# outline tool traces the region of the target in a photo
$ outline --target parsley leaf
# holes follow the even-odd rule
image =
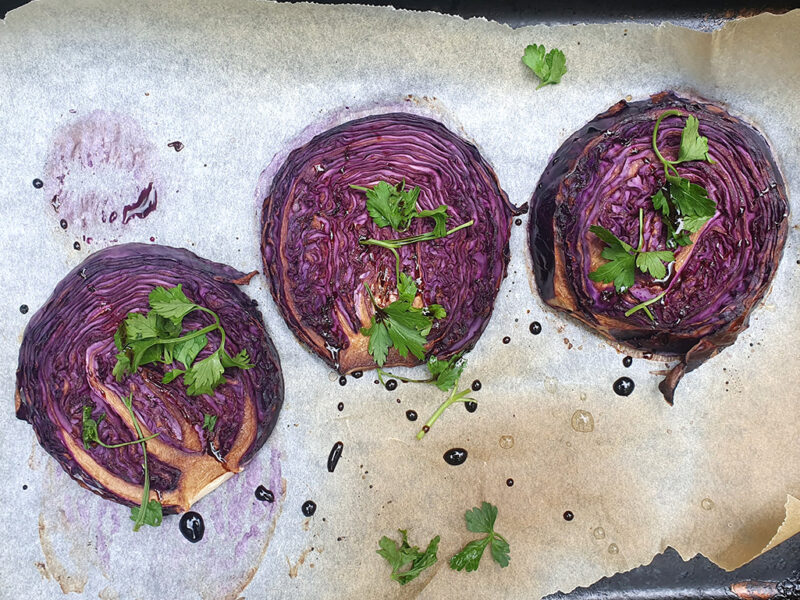
[[[215,427],[218,418],[216,415],[204,413],[204,423],[202,428],[210,433],[212,432]]]
[[[476,507],[464,513],[468,530],[475,533],[486,533],[487,535],[483,538],[471,541],[458,553],[450,559],[450,568],[457,570],[475,571],[478,567],[485,548],[491,545],[491,553],[494,560],[502,567],[506,567],[509,563],[510,546],[506,539],[494,531],[494,527],[498,512],[496,507],[489,503],[484,501],[480,507]]]
[[[430,312],[436,315],[446,316],[444,309],[437,304],[427,308],[432,310],[420,309],[413,307],[410,299],[416,296],[416,284],[401,272],[399,294],[399,299],[382,308],[378,306],[369,287],[365,284],[375,310],[369,327],[362,327],[361,334],[369,337],[368,351],[380,368],[385,363],[389,348],[394,347],[401,356],[406,357],[410,352],[419,359],[424,359],[426,338],[432,327],[432,318],[442,318],[425,313]]]
[[[670,194],[680,214],[684,216],[709,217],[713,216],[716,211],[716,203],[708,197],[708,193],[706,189],[698,185],[691,182],[687,179],[677,176],[667,175],[667,180],[670,184],[669,189]]]
[[[446,234],[447,206],[441,205],[435,209],[420,211],[417,207],[417,202],[421,189],[417,186],[410,190],[406,190],[405,180],[393,186],[385,181],[380,181],[372,188],[355,185],[349,187],[365,193],[367,210],[373,221],[379,227],[391,226],[395,231],[402,232],[407,230],[414,218],[433,218],[435,222],[434,237],[442,237]]]
[[[140,366],[158,362],[171,366],[176,360],[185,367],[169,369],[162,378],[162,382],[167,384],[182,376],[188,395],[212,394],[214,389],[225,382],[224,372],[226,368],[252,369],[247,351],[243,349],[233,357],[225,350],[226,336],[217,314],[209,309],[192,302],[182,290],[182,284],[172,288],[156,287],[149,294],[150,311],[146,314],[129,312],[114,334],[114,343],[119,351],[112,372],[117,381],[121,381],[127,374],[136,372]],[[194,310],[205,313],[213,317],[214,323],[181,336],[183,319]],[[197,358],[208,344],[208,334],[214,331],[220,331],[220,346],[208,356],[197,362]]]
[[[467,360],[462,358],[463,353],[459,353],[448,360],[440,360],[433,356],[428,359],[427,364],[429,370],[434,379],[433,383],[442,391],[450,391],[455,387],[466,365]]]
[[[697,160],[704,161],[714,164],[714,162],[709,156],[708,138],[699,135],[699,121],[695,116],[690,115],[682,132],[678,158],[673,164],[684,162]]]
[[[612,232],[598,225],[591,225],[589,230],[602,240],[609,245],[602,251],[601,256],[609,261],[588,274],[589,278],[594,281],[606,283],[614,283],[615,288],[618,293],[623,293],[634,284],[636,268],[645,273],[649,273],[654,279],[663,279],[666,274],[665,263],[669,263],[675,260],[674,254],[670,251],[642,251],[643,239],[643,209],[639,210],[639,248],[635,249],[615,236]]]
[[[548,84],[555,84],[560,82],[562,76],[567,72],[565,55],[561,50],[553,49],[546,53],[545,45],[534,45],[526,46],[522,59],[523,63],[529,67],[536,75],[540,80],[537,90]]]
[[[437,562],[437,552],[440,539],[438,535],[430,541],[425,551],[421,552],[419,548],[408,544],[406,530],[399,530],[403,539],[399,547],[396,541],[384,536],[380,539],[379,544],[380,549],[375,552],[387,560],[392,568],[391,578],[403,586],[418,577],[422,571],[428,568]],[[400,570],[409,565],[411,565],[406,571]]]
[[[101,446],[105,448],[112,449],[145,442],[156,437],[161,434],[158,433],[142,438],[126,442],[108,445],[103,442],[99,436],[99,425],[105,418],[105,413],[101,413],[96,420],[92,418],[93,407],[90,405],[84,405],[82,411],[82,439],[85,449],[90,450],[93,443]]]
[[[143,511],[141,506],[137,506],[131,507],[131,513],[130,518],[139,525],[143,524],[156,527],[161,525],[163,518],[162,506],[156,499],[150,499]],[[134,530],[138,530],[136,526]]]

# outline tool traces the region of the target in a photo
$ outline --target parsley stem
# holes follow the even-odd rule
[[[666,171],[668,166],[672,164],[673,161],[669,161],[665,159],[658,149],[657,144],[657,134],[661,121],[665,118],[671,116],[683,116],[683,113],[677,110],[669,110],[660,114],[656,121],[654,128],[652,139],[652,145],[654,152],[659,160],[659,161],[663,163]]]
[[[661,299],[667,292],[667,290],[658,295],[633,307],[624,313],[627,318],[639,310],[644,309],[646,313],[647,313],[651,320],[654,320],[652,314],[647,307]]]
[[[108,445],[102,442],[100,439],[94,440],[101,446],[108,449],[113,449],[135,444],[139,444],[154,438],[160,435],[160,432],[146,437],[141,437],[136,440],[115,444]]]
[[[146,508],[149,502],[150,488],[149,472],[148,467],[147,458],[146,441],[141,441],[143,456],[143,463],[142,463],[144,474],[143,495],[140,510],[134,524],[134,531],[138,531],[144,523]],[[122,400],[129,412],[136,432],[140,439],[144,438],[138,421],[132,408],[132,402],[133,392],[127,398],[123,397]]]
[[[415,243],[434,240],[442,237],[446,237],[460,230],[471,226],[475,223],[473,219],[449,230],[442,236],[436,236],[433,232],[429,232],[414,236],[389,240],[377,240],[371,238],[358,242],[363,245],[373,245],[391,249],[397,248]]]
[[[638,247],[636,251],[637,253],[641,253],[642,251],[644,241],[643,238],[643,210],[641,207],[639,210],[639,240]]]
[[[394,378],[399,380],[405,383],[430,383],[436,380],[432,377],[425,379],[413,379],[400,376],[384,370],[380,366],[377,370],[379,378],[383,385],[382,376]]]
[[[471,389],[466,389],[460,392],[456,393],[458,382],[457,380],[453,387],[450,397],[441,404],[426,422],[416,436],[418,440],[421,440],[447,408],[455,402],[462,402],[475,401],[467,396],[470,393]]]

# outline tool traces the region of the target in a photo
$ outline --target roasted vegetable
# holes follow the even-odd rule
[[[764,137],[751,126],[712,104],[681,98],[668,91],[641,102],[620,102],[569,137],[553,157],[539,181],[530,203],[529,242],[539,294],[550,305],[566,312],[611,339],[641,351],[679,360],[659,386],[667,401],[672,403],[675,388],[683,375],[734,342],[738,334],[747,327],[750,312],[765,293],[780,260],[787,233],[788,209],[785,185]],[[633,262],[639,267],[622,279],[610,280]],[[649,265],[639,256],[649,253]],[[616,258],[620,265],[608,267]],[[708,154],[703,149],[707,137]]]
[[[253,277],[224,265],[204,260],[186,250],[154,245],[128,244],[103,249],[89,256],[58,284],[49,300],[32,318],[24,333],[17,372],[16,416],[31,423],[40,443],[78,483],[103,497],[139,509],[148,474],[143,469],[143,443],[117,444],[145,439],[151,502],[160,501],[166,513],[184,510],[248,463],[270,435],[283,400],[283,382],[278,356],[253,302],[236,287]],[[112,372],[119,356],[132,355],[137,336],[129,327],[127,339],[120,339],[120,325],[130,313],[148,314],[150,295],[156,288],[177,289],[178,284],[186,296],[205,309],[187,313],[179,326],[161,319],[159,327],[183,329],[183,335],[208,326],[208,345],[196,357],[201,361],[220,347],[220,329],[212,328],[214,311],[226,333],[225,346],[232,357],[246,348],[253,368],[226,368],[223,382],[212,393],[190,396],[182,379],[161,381],[171,366],[162,359],[122,372]]]
[[[290,153],[274,177],[262,207],[262,253],[273,296],[283,316],[298,338],[342,374],[376,366],[368,347],[371,339],[361,328],[375,333],[373,315],[381,322],[383,310],[402,296],[398,288],[413,292],[413,302],[395,304],[396,321],[418,309],[440,305],[428,323],[412,322],[413,338],[423,346],[424,354],[447,358],[473,347],[487,323],[508,262],[508,241],[513,210],[494,173],[475,148],[432,119],[398,112],[353,120],[324,132]],[[421,364],[420,351],[407,352],[403,356],[395,346],[379,356],[386,366]],[[373,243],[418,236],[423,240],[391,249]],[[434,232],[444,233],[445,221],[449,234],[438,238]],[[398,273],[409,279],[398,283]]]

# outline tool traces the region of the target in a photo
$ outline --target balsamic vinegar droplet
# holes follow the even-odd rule
[[[471,401],[469,401],[464,403],[465,408],[469,413],[473,413],[477,410],[478,406],[477,402]]]
[[[407,419],[410,421],[416,421],[418,417],[418,414],[413,410],[407,410],[405,414],[406,414]]]
[[[477,392],[478,391],[482,388],[482,385],[480,381],[476,379],[472,382],[471,387],[472,390]]]
[[[29,308],[26,304],[21,304],[23,305],[20,305],[19,309],[22,314],[26,314],[28,312]]]
[[[506,485],[511,488],[514,484],[514,480],[512,478],[508,478],[506,481]]]
[[[259,485],[255,491],[255,496],[259,501],[272,503],[274,500],[274,495],[272,491],[266,488],[262,485]]]
[[[621,377],[615,381],[613,385],[613,389],[615,393],[621,396],[628,396],[634,391],[635,385],[632,379],[625,377]]]
[[[32,183],[34,188],[38,189],[42,188],[44,184],[42,180],[38,178],[34,179]]]
[[[327,464],[327,468],[329,472],[333,473],[337,465],[342,453],[343,448],[343,444],[341,441],[337,441],[333,446],[329,454]]]
[[[67,221],[65,219],[61,219],[59,225],[60,223],[60,227],[65,230],[67,229],[68,225]]]
[[[392,391],[396,389],[398,384],[397,385],[397,381],[393,379],[390,379],[385,383],[385,387],[388,391]]]
[[[338,411],[343,411],[344,407],[344,406],[343,402],[339,402],[337,406]]]
[[[362,377],[363,376],[363,372],[361,371],[356,371],[351,374],[354,378],[358,379]]]
[[[179,524],[179,529],[186,539],[193,543],[200,541],[204,535],[204,522],[202,517],[199,513],[192,511],[188,511],[182,515]]]
[[[316,503],[310,500],[308,500],[302,505],[301,509],[304,516],[309,517],[313,516],[317,508]]]
[[[468,454],[467,450],[460,448],[453,448],[444,453],[443,457],[446,462],[451,465],[456,466],[463,464],[466,461]]]
[[[73,248],[76,250],[80,250],[81,248],[81,246],[79,242],[77,241],[75,241],[73,245]]]
[[[502,339],[502,343],[505,344],[509,344],[511,340],[512,339],[508,336],[506,336]]]
[[[346,376],[343,375],[339,377],[338,381],[340,385],[340,386],[344,386],[347,384],[347,380]]]
[[[631,356],[625,356],[622,362],[624,367],[629,368],[632,364],[633,360]]]
[[[536,335],[540,334],[542,330],[542,326],[541,325],[538,321],[535,321],[530,324],[529,329],[531,333],[531,334]]]
[[[563,513],[563,516],[564,520],[568,521],[572,521],[574,517],[574,514],[570,511],[568,510]]]

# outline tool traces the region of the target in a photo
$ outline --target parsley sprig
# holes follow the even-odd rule
[[[589,230],[606,243],[607,247],[603,249],[601,256],[610,261],[589,274],[589,278],[595,281],[614,284],[617,293],[623,293],[633,285],[637,266],[642,273],[649,273],[655,279],[663,279],[667,273],[665,265],[675,260],[674,254],[670,251],[644,251],[643,226],[643,210],[639,209],[639,242],[636,249],[618,238],[610,231],[598,225],[591,225]]]
[[[710,156],[707,138],[699,135],[699,120],[690,114],[682,131],[678,155],[675,161],[666,159],[659,150],[657,143],[658,129],[663,119],[672,116],[684,116],[679,110],[668,110],[658,115],[652,135],[653,152],[664,167],[665,186],[650,197],[653,207],[661,217],[666,229],[666,243],[668,250],[643,251],[643,210],[639,209],[639,246],[635,249],[598,224],[590,226],[590,231],[607,244],[600,255],[610,261],[589,274],[590,280],[613,284],[618,293],[625,293],[634,283],[636,267],[644,273],[649,273],[655,281],[664,280],[667,274],[666,265],[676,260],[672,250],[678,247],[692,245],[690,234],[698,231],[716,214],[716,202],[709,197],[706,189],[681,176],[676,169],[678,164],[699,160],[714,164]],[[648,307],[665,296],[666,290],[656,296],[637,305],[625,312],[626,318],[643,309],[652,322],[655,318]]]
[[[119,382],[129,373],[134,373],[143,365],[160,362],[170,366],[176,361],[182,364],[183,368],[173,368],[164,374],[163,383],[169,383],[182,375],[189,396],[213,393],[214,389],[225,382],[224,372],[226,368],[252,369],[247,350],[242,350],[233,357],[225,350],[226,334],[216,313],[191,301],[182,291],[182,284],[172,288],[156,287],[149,294],[150,311],[146,314],[130,312],[114,334],[114,341],[118,351],[113,374]],[[214,322],[206,327],[181,335],[183,318],[195,310],[212,316]],[[219,348],[198,362],[197,357],[208,344],[208,334],[219,330],[220,338]]]
[[[387,560],[392,568],[391,578],[403,586],[418,577],[422,571],[428,568],[437,562],[437,552],[440,539],[438,535],[431,540],[423,553],[416,545],[412,547],[408,543],[406,530],[398,530],[403,538],[399,547],[397,542],[384,535],[379,542],[380,549],[375,552]],[[406,566],[410,567],[403,571]]]
[[[155,527],[160,526],[163,518],[162,505],[158,500],[150,499],[150,483],[146,442],[161,434],[157,433],[144,437],[137,418],[132,407],[132,401],[133,393],[126,396],[122,396],[121,399],[129,414],[138,438],[132,441],[115,444],[105,444],[99,437],[98,425],[106,417],[103,412],[96,420],[92,418],[93,407],[89,405],[84,405],[82,415],[82,438],[84,446],[87,450],[91,448],[91,443],[96,443],[104,448],[113,449],[135,444],[141,444],[143,455],[142,467],[144,475],[143,492],[140,506],[132,506],[130,518],[134,521],[134,531],[138,531],[142,525],[149,525]]]
[[[457,570],[475,571],[478,567],[486,546],[490,547],[492,558],[502,567],[508,566],[510,559],[510,545],[504,537],[494,531],[494,527],[498,512],[498,508],[484,500],[480,508],[476,507],[466,512],[465,517],[468,530],[475,533],[486,533],[485,537],[471,541],[458,553],[450,559],[450,568]]]
[[[374,308],[370,326],[361,328],[361,334],[369,337],[368,351],[380,368],[384,365],[390,348],[394,347],[401,356],[407,357],[409,352],[421,360],[425,357],[425,345],[434,320],[446,317],[446,310],[440,304],[432,304],[419,309],[413,306],[418,290],[416,282],[401,270],[398,247],[443,238],[474,224],[473,219],[449,230],[445,226],[448,218],[446,204],[431,210],[419,210],[417,203],[420,191],[418,186],[408,191],[404,180],[394,186],[382,180],[372,188],[354,185],[349,187],[365,192],[367,209],[374,223],[379,227],[390,227],[399,232],[406,231],[414,218],[433,218],[435,225],[432,231],[404,238],[380,240],[371,238],[360,240],[360,244],[387,248],[394,254],[398,295],[397,300],[384,307],[379,306],[370,288],[364,283]]]
[[[652,139],[653,151],[663,166],[666,183],[665,188],[657,191],[651,198],[655,210],[660,213],[667,230],[667,247],[673,249],[679,246],[691,245],[691,240],[685,232],[693,233],[700,230],[705,223],[713,217],[716,212],[716,204],[708,195],[708,191],[703,187],[680,176],[676,168],[679,164],[691,161],[703,161],[714,164],[710,156],[707,138],[699,135],[699,121],[695,116],[689,115],[681,135],[680,145],[677,159],[673,161],[666,159],[659,150],[657,144],[658,129],[663,119],[670,116],[684,116],[679,110],[668,110],[659,115],[654,128]]]
[[[545,46],[533,44],[526,47],[522,59],[523,63],[529,67],[536,75],[540,80],[537,90],[548,84],[556,84],[560,82],[562,76],[567,72],[565,55],[560,49],[552,49],[548,52],[546,52]]]

